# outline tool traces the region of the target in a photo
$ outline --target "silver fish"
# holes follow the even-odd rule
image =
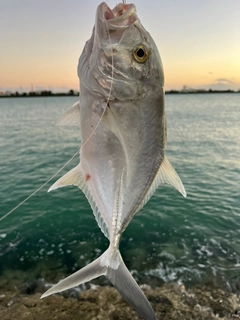
[[[109,248],[96,260],[58,283],[48,290],[42,297],[50,295],[73,287],[102,275],[106,276],[130,305],[138,312],[140,316],[147,320],[156,319],[154,312],[149,302],[125,265],[119,251],[119,244],[121,236],[135,214],[143,207],[153,194],[160,183],[167,183],[173,185],[183,196],[187,196],[182,182],[164,154],[166,142],[166,124],[164,106],[164,79],[162,63],[156,46],[150,35],[143,27],[136,13],[135,4],[120,3],[112,11],[104,2],[97,8],[95,24],[91,38],[86,44],[79,60],[78,73],[80,80],[80,100],[59,121],[59,125],[74,124],[80,123],[81,140],[80,159],[80,164],[53,184],[49,191],[69,185],[74,185],[79,187],[87,197],[99,226],[110,242]]]

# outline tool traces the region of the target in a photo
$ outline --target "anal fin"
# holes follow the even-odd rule
[[[71,185],[77,186],[82,189],[83,181],[83,175],[79,165],[78,165],[63,176],[59,179],[49,188],[48,192],[63,187]]]
[[[93,211],[96,220],[101,230],[108,239],[109,237],[109,233],[107,224],[103,214],[100,211],[98,207],[86,182],[86,177],[83,173],[79,164],[59,179],[49,188],[48,192],[55,190],[62,187],[73,185],[79,187],[83,192],[87,198]]]

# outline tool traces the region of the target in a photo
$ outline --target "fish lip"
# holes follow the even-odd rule
[[[99,6],[98,14],[97,14],[99,19],[104,22],[114,26],[115,27],[126,27],[132,24],[136,21],[136,8],[134,4],[130,4],[120,3],[117,5],[111,10],[108,5],[104,2]]]

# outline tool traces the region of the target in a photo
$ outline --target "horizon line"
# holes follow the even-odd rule
[[[20,93],[18,91],[12,92],[13,91],[0,92],[0,98],[4,98],[33,97],[44,97],[65,96],[79,96],[79,91],[71,89],[67,92],[53,92],[50,90],[32,91]],[[165,94],[187,94],[200,93],[204,94],[213,93],[240,93],[240,89],[236,90],[228,89],[221,90],[211,89],[189,89],[184,88],[181,90],[177,90],[173,89],[165,91]]]

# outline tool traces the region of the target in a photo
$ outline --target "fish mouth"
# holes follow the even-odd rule
[[[115,7],[111,10],[106,3],[102,3],[99,7],[99,16],[100,20],[106,23],[106,22],[111,26],[116,28],[119,27],[126,27],[133,24],[137,19],[136,12],[136,8],[134,4],[130,4],[120,3]]]

